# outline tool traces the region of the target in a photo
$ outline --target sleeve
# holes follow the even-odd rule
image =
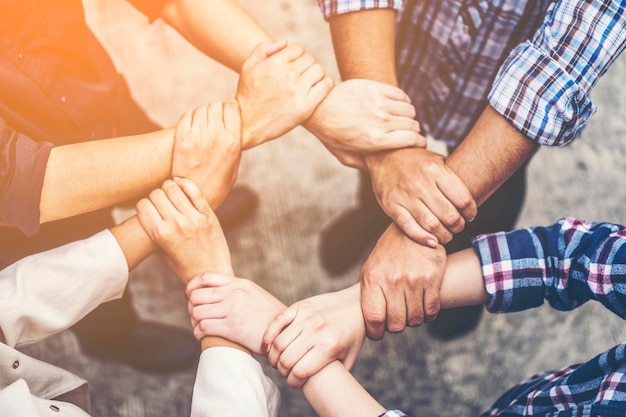
[[[403,0],[323,0],[317,0],[319,6],[325,19],[327,20],[332,17],[338,15],[362,10],[377,9],[393,9],[397,11],[401,11],[403,4]]]
[[[596,109],[590,98],[591,89],[624,49],[626,37],[626,20],[623,2],[606,0],[600,1],[554,1],[548,10],[544,21],[532,39],[515,47],[502,65],[495,79],[489,95],[489,104],[507,119],[528,138],[542,145],[563,146],[577,138]]]
[[[624,226],[608,223],[590,223],[570,218],[564,218],[551,226],[522,229],[479,236],[472,241],[480,260],[486,289],[490,297],[486,308],[491,312],[514,312],[540,306],[546,299],[553,308],[560,310],[571,310],[590,300],[597,301],[622,318],[626,319],[626,231]]]
[[[162,10],[167,0],[129,0],[127,1],[135,7],[135,8],[148,17],[149,21],[152,22],[159,18],[161,15]]]
[[[260,364],[252,356],[237,349],[226,347],[213,347],[203,351],[200,358],[193,390],[191,410],[191,417],[277,417],[280,402],[280,393],[275,384],[264,373]]]
[[[28,236],[32,237],[38,233],[40,225],[39,221],[40,215],[39,207],[45,171],[49,155],[53,144],[48,142],[37,142],[24,135],[18,133],[7,125],[4,119],[0,118],[0,219],[17,226]]]
[[[71,243],[24,258],[0,271],[0,341],[12,347],[19,347],[36,342],[70,327],[101,303],[121,297],[128,280],[128,269],[125,257],[115,238],[108,229],[89,238]]]

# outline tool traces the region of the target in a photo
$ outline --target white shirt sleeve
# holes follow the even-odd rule
[[[0,340],[13,348],[31,344],[70,327],[101,303],[121,297],[128,280],[128,267],[124,255],[115,238],[108,229],[85,239],[70,243],[63,246],[24,258],[0,271]]]
[[[90,417],[87,413],[74,405],[66,402],[47,400],[35,397],[31,394],[27,385],[23,379],[19,379],[12,384],[0,391],[0,408],[3,416],[10,417]]]
[[[213,347],[203,351],[200,358],[194,386],[191,410],[191,417],[276,417],[280,403],[280,392],[271,379],[265,375],[260,364],[252,356],[237,349],[226,347]]]

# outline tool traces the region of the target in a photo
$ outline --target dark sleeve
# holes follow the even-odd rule
[[[148,17],[149,21],[152,22],[160,17],[163,7],[167,0],[128,0],[128,2],[141,12]]]
[[[17,132],[8,126],[4,120],[0,117],[0,219],[17,226],[30,238],[38,233],[40,225],[39,220],[40,214],[39,208],[44,176],[49,154],[53,144],[48,142],[37,142],[24,135]]]

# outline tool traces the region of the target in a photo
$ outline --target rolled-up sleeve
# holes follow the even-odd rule
[[[610,223],[593,223],[565,217],[550,227],[535,227],[478,236],[472,241],[481,263],[485,287],[490,297],[486,308],[491,312],[513,312],[539,306],[546,300],[554,308],[560,310],[571,310],[590,300],[597,301],[622,318],[626,319],[626,227]]]
[[[108,229],[89,238],[70,243],[54,249],[24,258],[0,271],[0,341],[12,347],[18,347],[31,344],[70,327],[101,303],[121,297],[128,280],[128,268],[125,257],[115,238]]]
[[[591,89],[624,49],[626,38],[626,20],[623,2],[615,1],[556,1],[550,7],[542,24],[532,39],[514,48],[499,70],[489,95],[489,104],[507,119],[528,138],[542,145],[557,146],[566,145],[578,137],[596,110],[590,96]]]
[[[0,118],[0,219],[17,226],[29,237],[36,235],[39,230],[40,209],[39,208],[46,166],[51,148],[54,144],[47,142],[37,142],[24,135],[17,132],[8,126],[2,118]]]
[[[402,8],[403,4],[403,0],[317,0],[319,6],[325,19],[327,20],[332,17],[338,15],[362,10],[377,9],[393,9],[399,12]]]

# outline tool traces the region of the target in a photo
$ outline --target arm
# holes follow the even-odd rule
[[[48,142],[37,142],[17,132],[0,119],[0,133],[3,163],[0,172],[0,215],[5,222],[17,225],[28,235],[36,235],[40,223],[64,218],[109,206],[148,191],[168,177],[170,173],[174,141],[173,128],[142,135],[74,144],[55,147]]]
[[[360,310],[358,284],[333,294],[321,295],[294,305],[285,310],[285,306],[273,296],[251,281],[224,275],[206,273],[192,279],[186,288],[195,334],[199,336],[206,334],[217,334],[242,344],[255,353],[265,354],[269,348],[269,361],[276,365],[272,358],[277,345],[272,343],[275,334],[291,329],[296,330],[294,344],[301,344],[302,339],[321,342],[316,345],[310,345],[304,351],[308,357],[315,357],[329,334],[325,329],[332,327],[337,334],[336,339],[361,346],[365,331]],[[378,416],[386,410],[362,388],[342,363],[325,358],[309,379],[302,380],[305,396],[320,416],[337,416],[350,414],[368,416]],[[477,257],[473,249],[452,255],[442,290],[442,302],[445,307],[484,303],[487,298]],[[360,333],[362,338],[355,340],[342,338],[347,329],[349,333]],[[305,307],[307,303],[311,307],[315,305],[319,307],[313,315]],[[317,324],[312,326],[298,327],[308,322]],[[327,315],[329,308],[334,310],[333,314]]]
[[[597,301],[622,318],[626,318],[626,295],[624,291],[625,278],[623,272],[626,265],[626,230],[624,226],[608,223],[588,223],[574,218],[565,218],[550,226],[517,229],[512,232],[483,235],[476,238],[473,243],[481,262],[486,288],[489,294],[488,310],[492,312],[512,312],[537,307],[547,300],[552,307],[561,310],[571,310],[590,300]]]
[[[0,292],[5,295],[0,299],[0,340],[11,346],[18,347],[34,343],[70,327],[101,303],[121,297],[128,280],[128,271],[152,252],[152,242],[147,238],[137,221],[132,219],[122,224],[101,232],[91,237],[24,258],[0,271]]]
[[[88,212],[115,204],[148,192],[170,176],[174,136],[172,128],[141,135],[77,143],[52,148],[45,171],[40,206],[40,222],[43,223]]]

